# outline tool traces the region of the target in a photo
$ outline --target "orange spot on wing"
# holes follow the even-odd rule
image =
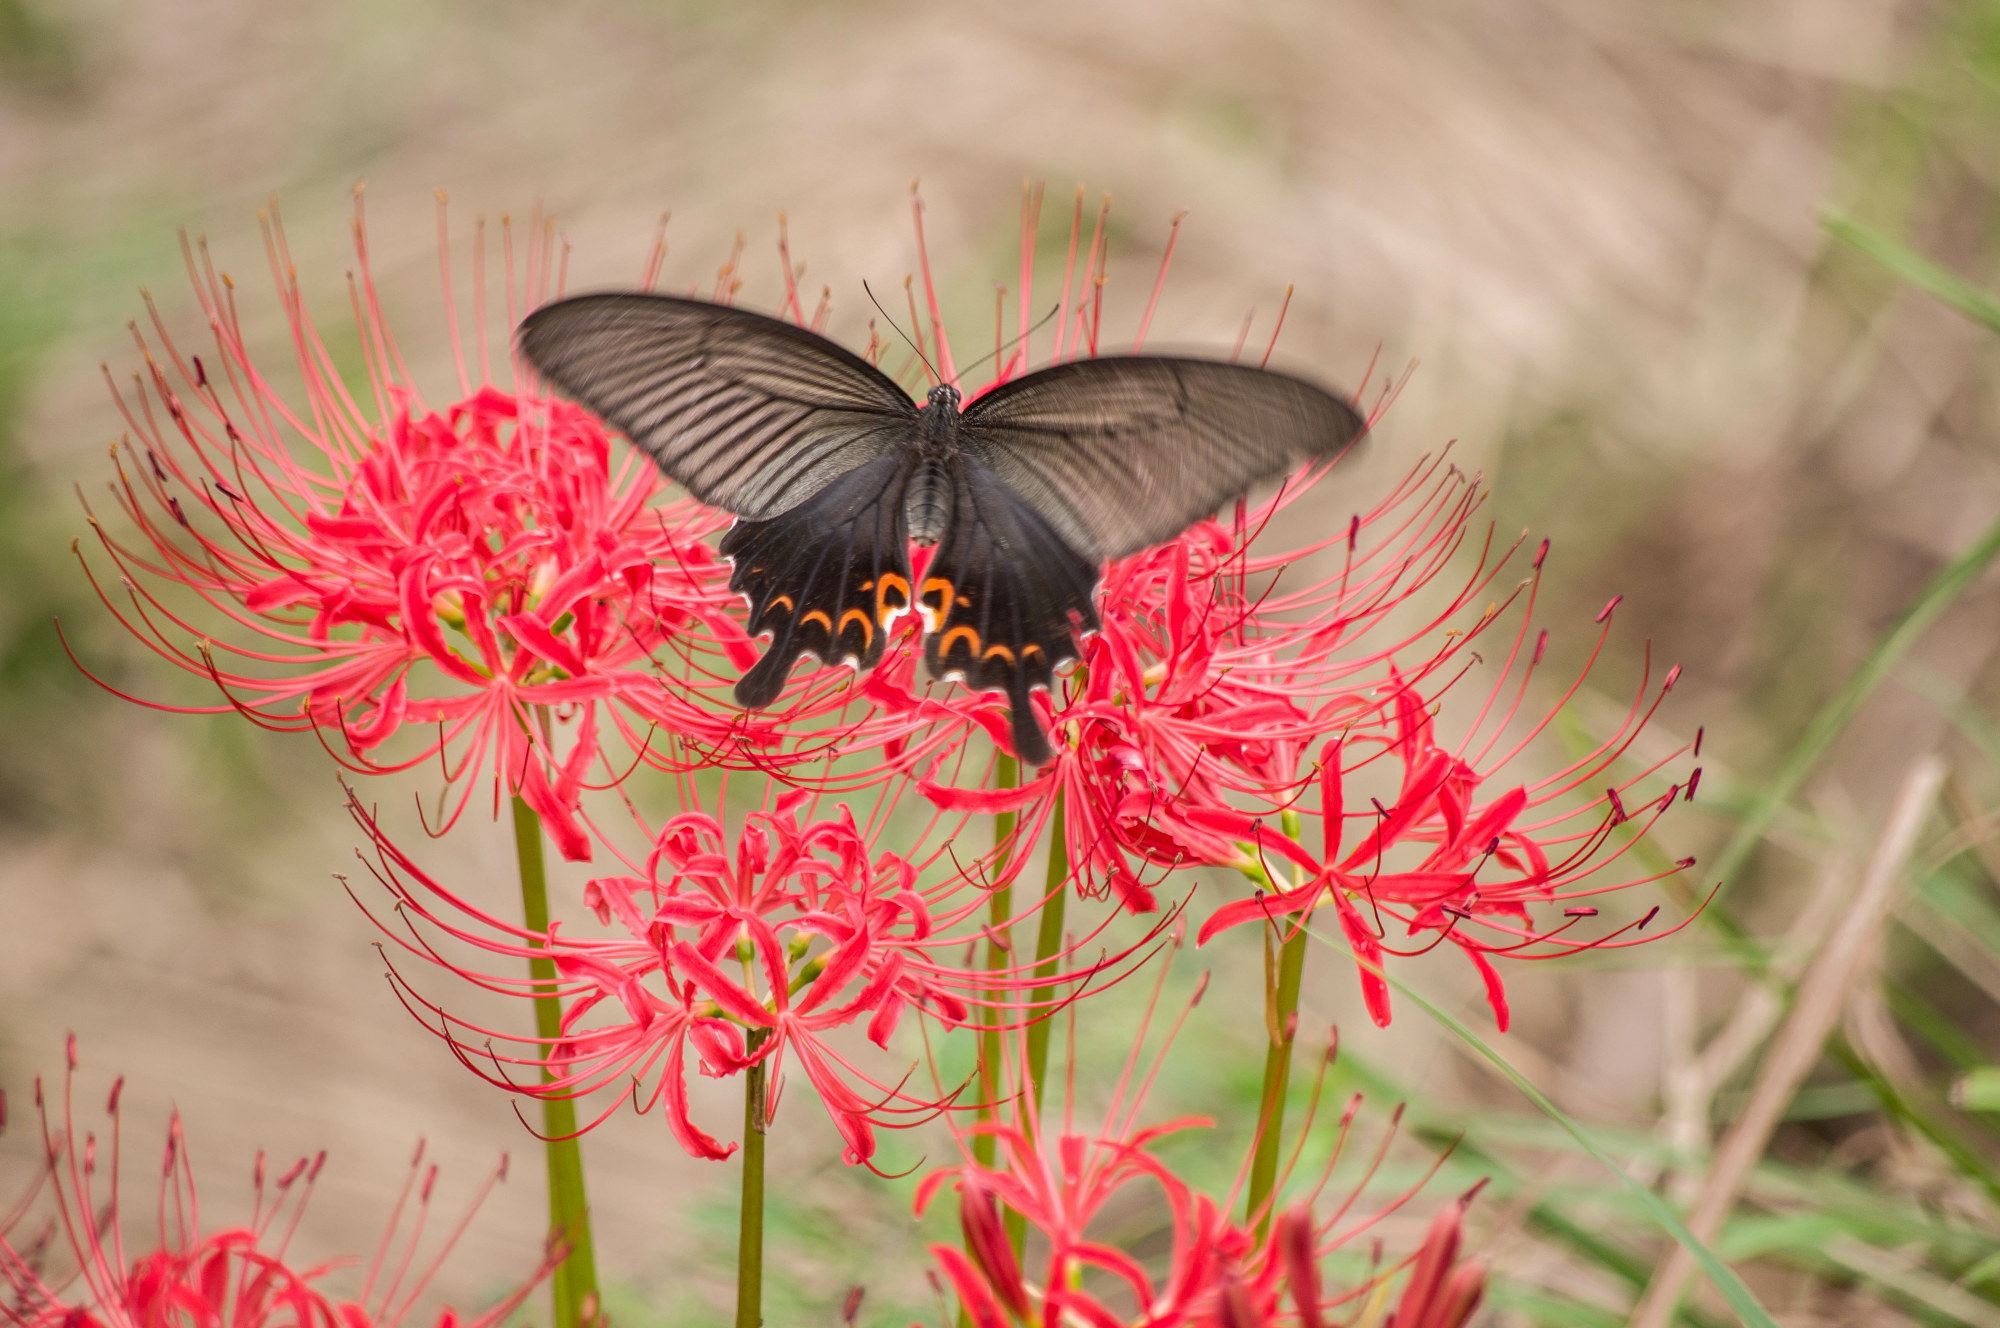
[[[1015,654],[1010,648],[1002,644],[997,644],[986,649],[983,658],[990,659],[996,657],[1002,657],[1010,664],[1015,662]]]
[[[920,597],[926,603],[932,603],[934,596],[936,601],[933,607],[942,608],[954,594],[953,584],[950,580],[939,577],[931,577],[924,581]]]
[[[1026,663],[1029,655],[1044,656],[1046,652],[1037,643],[1027,643],[1022,649],[1020,655],[1021,662]]]
[[[891,604],[889,598],[892,593],[895,597],[893,607],[900,609],[908,607],[910,586],[907,579],[896,573],[884,572],[875,585],[877,621],[886,621]]]
[[[956,598],[956,605],[963,607],[969,607],[971,603],[970,597],[959,595]]]
[[[782,611],[789,611],[796,606],[791,596],[781,595],[772,598],[766,606],[766,611],[779,610],[782,605]]]
[[[850,619],[862,626],[864,637],[864,649],[872,639],[874,624],[867,612],[860,609],[848,609],[841,615],[835,636],[843,633]]]
[[[978,655],[980,648],[980,637],[976,630],[968,626],[960,626],[948,630],[940,639],[939,648],[941,656],[948,656],[952,653],[954,641],[962,635],[970,642],[970,651],[974,656]]]
[[[801,625],[811,624],[815,619],[827,629],[830,635],[833,630],[833,622],[827,613],[819,610],[811,610],[804,614],[800,620]]]

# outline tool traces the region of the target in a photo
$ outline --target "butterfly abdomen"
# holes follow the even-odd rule
[[[905,503],[909,538],[920,546],[928,547],[936,544],[943,532],[952,513],[952,482],[945,466],[936,459],[927,456],[919,465],[909,482]]]

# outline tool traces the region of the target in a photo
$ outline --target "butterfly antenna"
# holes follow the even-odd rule
[[[1052,321],[1062,309],[1059,302],[1045,315],[1031,327],[1008,340],[960,371],[961,379],[972,370],[1018,345]]]
[[[891,328],[907,343],[929,371],[933,381],[943,381],[921,347],[904,332],[894,318],[890,316],[874,295],[865,279],[862,283],[865,293]]]

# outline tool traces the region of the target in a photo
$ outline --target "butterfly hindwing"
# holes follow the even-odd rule
[[[522,353],[549,380],[628,435],[673,479],[703,501],[751,520],[769,519],[792,510],[852,469],[914,444],[918,409],[887,375],[836,343],[791,323],[729,306],[639,291],[574,296],[543,307],[524,320],[517,338]]]
[[[1361,434],[1366,424],[1346,402],[1311,383],[1279,373],[1227,362],[1159,356],[1131,356],[1067,362],[1013,379],[967,405],[959,433],[960,445],[1028,503],[1081,555],[1098,561],[1121,557],[1171,538],[1227,500],[1304,462],[1323,462],[1340,454]]]
[[[739,681],[734,692],[739,703],[754,710],[775,701],[801,655],[810,653],[829,665],[849,659],[866,668],[880,660],[891,624],[912,602],[904,494],[915,459],[892,453],[844,473],[794,509],[766,521],[738,521],[721,540],[720,552],[734,563],[730,586],[748,599],[750,634],[770,633],[773,641],[763,657]]]
[[[918,587],[917,602],[927,620],[926,663],[933,676],[959,674],[972,689],[1005,692],[1011,708],[1014,745],[1019,758],[1039,765],[1053,755],[1031,707],[1031,690],[1052,687],[1055,667],[1078,656],[1076,633],[1099,627],[1092,601],[1099,568],[1070,547],[1032,506],[979,462],[963,458],[952,465],[953,503],[951,518]]]

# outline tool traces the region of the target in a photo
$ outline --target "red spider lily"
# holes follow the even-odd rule
[[[1098,1129],[1079,1128],[1067,1108],[1061,1122],[1041,1120],[1028,1093],[1017,1096],[1009,1119],[972,1128],[997,1142],[996,1163],[983,1165],[962,1133],[960,1162],[924,1177],[915,1200],[920,1214],[948,1182],[959,1198],[963,1247],[934,1246],[932,1252],[974,1328],[1073,1323],[1099,1328],[1255,1328],[1265,1324],[1318,1328],[1341,1321],[1340,1308],[1363,1298],[1386,1299],[1395,1268],[1337,1290],[1324,1284],[1321,1267],[1331,1253],[1371,1230],[1411,1196],[1404,1193],[1384,1211],[1355,1215],[1359,1189],[1321,1214],[1325,1175],[1305,1201],[1277,1215],[1270,1226],[1233,1219],[1234,1195],[1218,1199],[1192,1187],[1158,1154],[1158,1142],[1176,1132],[1213,1125],[1203,1117],[1142,1126],[1139,1112],[1152,1074],[1133,1092],[1137,1045]],[[1457,1258],[1465,1199],[1442,1212],[1416,1255],[1391,1324],[1419,1328],[1460,1328],[1483,1291],[1484,1271]],[[1158,1265],[1107,1238],[1099,1216],[1122,1209],[1157,1214],[1163,1231],[1139,1232],[1130,1244],[1158,1248],[1164,1233],[1168,1252]],[[1005,1231],[1002,1209],[1017,1213],[1043,1237],[1027,1267]],[[1356,1116],[1358,1101],[1347,1107],[1332,1150],[1339,1157]],[[1378,1151],[1363,1180],[1373,1176],[1384,1154]]]
[[[564,1006],[560,1031],[553,1039],[528,1038],[466,1023],[395,977],[407,1004],[478,1073],[499,1086],[534,1096],[574,1097],[630,1085],[638,1111],[660,1105],[676,1140],[693,1156],[720,1160],[736,1150],[698,1127],[688,1113],[687,1062],[709,1076],[730,1076],[761,1062],[769,1068],[767,1114],[777,1107],[783,1066],[795,1060],[817,1091],[855,1164],[874,1157],[876,1126],[915,1124],[942,1109],[954,1095],[921,1096],[860,1066],[838,1035],[852,1026],[885,1050],[905,1013],[914,1008],[951,1027],[1024,1018],[1035,997],[996,1006],[1007,992],[1074,992],[1086,983],[1112,981],[1130,954],[1099,958],[1076,974],[1031,975],[1032,961],[995,972],[974,966],[970,952],[985,935],[986,891],[977,884],[981,865],[948,861],[951,831],[936,821],[912,842],[936,848],[877,852],[878,818],[859,826],[847,806],[815,812],[811,793],[793,789],[729,829],[719,813],[684,811],[647,836],[652,850],[623,874],[589,881],[583,897],[609,935],[594,937],[528,930],[485,913],[431,879],[356,805],[356,816],[374,841],[373,874],[393,895],[406,930],[386,928],[401,947],[484,989],[516,995],[555,994]],[[456,959],[460,946],[479,956],[552,959],[557,983],[497,975],[478,959]],[[586,1129],[618,1109],[615,1097]]]
[[[415,1258],[427,1224],[436,1168],[424,1164],[421,1146],[356,1299],[338,1300],[321,1287],[329,1274],[352,1259],[296,1267],[287,1252],[326,1157],[301,1158],[271,1181],[261,1152],[255,1161],[253,1214],[242,1226],[203,1230],[193,1172],[178,1113],[170,1119],[156,1211],[160,1245],[143,1251],[128,1246],[120,1205],[122,1077],[107,1098],[108,1138],[78,1129],[72,1104],[77,1053],[72,1037],[57,1127],[39,1078],[34,1091],[42,1127],[43,1167],[26,1192],[0,1216],[0,1276],[10,1293],[0,1315],[17,1328],[392,1328],[407,1322],[478,1205],[506,1168],[498,1168],[428,1262],[418,1265]],[[545,1256],[529,1279],[484,1313],[468,1317],[446,1307],[432,1320],[437,1328],[490,1328],[508,1317],[552,1268],[556,1260]]]
[[[582,410],[488,378],[483,243],[474,251],[474,356],[460,344],[448,252],[442,252],[447,323],[458,365],[459,398],[438,409],[423,404],[379,308],[357,208],[354,311],[369,383],[359,400],[347,389],[306,310],[282,231],[273,219],[265,237],[303,388],[287,394],[252,361],[230,281],[212,266],[205,248],[188,251],[189,268],[216,347],[213,363],[180,350],[155,312],[156,349],[138,336],[147,369],[118,400],[131,432],[116,450],[115,497],[139,535],[123,541],[92,520],[128,594],[126,608],[105,597],[122,622],[165,659],[220,686],[225,704],[170,709],[236,710],[273,728],[317,728],[352,769],[403,769],[434,758],[460,794],[445,819],[455,819],[484,769],[539,811],[569,857],[589,851],[574,811],[609,723],[637,750],[654,739],[647,726],[708,742],[746,729],[665,685],[652,656],[662,650],[722,652],[739,666],[755,657],[734,621],[725,568],[702,541],[727,522],[692,502],[649,505],[665,484],[648,461],[627,451],[614,460],[608,435]],[[509,230],[505,283],[507,319],[550,289],[554,253],[537,225],[518,285]],[[191,590],[204,609],[191,617],[171,589]]]
[[[1620,726],[1597,747],[1538,780],[1507,772],[1574,696],[1603,648],[1614,601],[1599,617],[1600,635],[1583,671],[1548,714],[1533,723],[1521,720],[1528,684],[1546,648],[1546,631],[1528,642],[1536,581],[1503,668],[1456,746],[1440,743],[1434,719],[1441,707],[1392,667],[1385,689],[1390,721],[1328,742],[1319,752],[1318,802],[1302,799],[1295,815],[1321,820],[1321,850],[1313,854],[1296,834],[1274,833],[1270,821],[1235,812],[1203,813],[1203,824],[1254,849],[1260,861],[1250,874],[1264,885],[1255,897],[1215,909],[1200,929],[1201,941],[1238,924],[1268,922],[1332,905],[1361,967],[1362,986],[1371,1015],[1382,1026],[1390,1021],[1389,991],[1381,970],[1394,934],[1431,936],[1420,949],[1448,940],[1468,956],[1482,975],[1497,1024],[1504,1031],[1510,1016],[1495,957],[1542,958],[1594,947],[1631,945],[1678,929],[1639,936],[1658,910],[1607,934],[1578,938],[1570,932],[1599,911],[1584,901],[1691,869],[1691,857],[1664,870],[1625,874],[1626,854],[1670,807],[1692,793],[1700,772],[1660,789],[1653,781],[1681,749],[1636,769],[1622,766],[1633,744],[1679,676],[1672,668],[1655,691],[1644,678]],[[1359,787],[1386,777],[1394,788],[1355,807]],[[1536,923],[1534,907],[1562,910],[1554,925]],[[1280,860],[1294,870],[1289,886],[1277,873]],[[1538,579],[1546,544],[1534,560]]]
[[[1385,1328],[1459,1328],[1470,1319],[1484,1297],[1486,1270],[1482,1262],[1457,1262],[1465,1204],[1461,1203],[1441,1212],[1434,1220],[1412,1264],[1411,1274],[1397,1307],[1385,1322]]]
[[[1411,1273],[1398,1293],[1383,1281],[1329,1294],[1319,1264],[1349,1233],[1333,1234],[1304,1207],[1281,1213],[1268,1237],[1229,1221],[1211,1200],[1192,1191],[1153,1159],[1132,1162],[1126,1183],[1153,1182],[1166,1196],[1174,1255],[1166,1275],[1154,1279],[1138,1259],[1101,1242],[1075,1248],[1074,1268],[1108,1276],[1136,1309],[1127,1309],[1097,1295],[1072,1275],[1070,1282],[1039,1281],[1031,1286],[1006,1235],[992,1189],[969,1177],[958,1181],[965,1249],[933,1245],[932,1252],[973,1328],[1006,1328],[1011,1324],[1077,1324],[1097,1328],[1330,1328],[1347,1321],[1339,1310],[1378,1287],[1396,1297],[1387,1317],[1368,1320],[1388,1328],[1462,1328],[1483,1301],[1487,1273],[1482,1263],[1457,1261],[1465,1203],[1457,1202],[1441,1212],[1411,1262]]]
[[[1305,493],[1316,476],[1264,504],[1236,527],[1203,522],[1173,542],[1114,564],[1107,570],[1103,629],[1086,644],[1086,661],[1050,703],[1057,757],[1032,784],[1011,793],[959,789],[928,780],[925,791],[942,804],[992,810],[1031,807],[1026,832],[1038,831],[1059,791],[1078,881],[1088,890],[1107,890],[1136,911],[1155,906],[1138,866],[1253,865],[1243,844],[1209,825],[1204,816],[1250,806],[1267,813],[1290,807],[1313,782],[1307,760],[1328,735],[1378,723],[1386,710],[1380,686],[1384,663],[1422,643],[1490,586],[1506,561],[1484,556],[1437,603],[1419,610],[1410,602],[1433,585],[1463,546],[1477,501],[1477,482],[1428,458],[1374,510],[1353,518],[1344,537],[1278,553],[1258,551],[1249,536]],[[1459,633],[1417,670],[1420,678],[1440,672],[1472,639]],[[1337,557],[1340,571],[1317,582],[1289,589],[1297,568]],[[1407,606],[1415,622],[1404,625],[1392,617]],[[1364,545],[1362,534],[1387,528]]]

